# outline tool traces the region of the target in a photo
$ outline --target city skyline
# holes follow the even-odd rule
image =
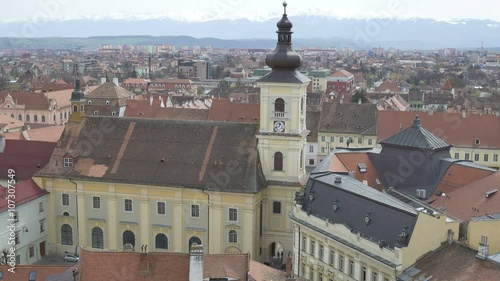
[[[147,1],[147,5],[139,5],[134,1],[129,0],[115,1],[102,1],[90,0],[83,2],[74,2],[67,0],[45,0],[41,1],[27,0],[3,3],[4,9],[9,12],[0,19],[0,23],[25,22],[62,21],[80,19],[94,20],[111,19],[141,20],[154,19],[174,19],[179,21],[196,22],[215,20],[238,19],[248,19],[254,21],[263,21],[280,16],[282,11],[274,7],[268,8],[270,2],[262,0],[250,1],[234,0],[223,0],[211,1],[189,0],[178,2],[154,0]],[[326,16],[343,19],[348,18],[396,18],[400,19],[423,18],[451,22],[459,24],[461,19],[488,19],[500,22],[500,17],[494,8],[498,3],[489,0],[475,6],[463,0],[454,1],[444,0],[438,2],[429,0],[416,1],[402,0],[376,0],[367,2],[362,0],[346,1],[337,1],[311,0],[306,2],[289,1],[288,13],[293,15]]]

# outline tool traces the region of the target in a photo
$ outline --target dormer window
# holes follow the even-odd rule
[[[112,116],[115,116],[116,115],[116,111],[112,111]]]
[[[93,115],[94,113],[94,115],[98,115],[98,111],[94,111]]]
[[[73,165],[73,158],[64,158],[64,167],[72,167]]]
[[[89,106],[91,104],[91,100],[89,100],[88,102]]]
[[[358,163],[358,168],[360,173],[366,173],[367,171],[367,167],[365,163]]]
[[[476,145],[479,145],[480,144],[480,140],[478,139],[476,139],[475,142]]]

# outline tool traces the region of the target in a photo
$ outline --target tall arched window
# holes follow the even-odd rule
[[[22,115],[20,114],[19,113],[18,118],[21,122],[22,120]]]
[[[78,112],[78,107],[79,106],[75,105],[73,107],[73,112]]]
[[[38,122],[38,116],[36,115],[34,115],[34,122]]]
[[[280,152],[276,152],[274,155],[274,170],[277,171],[283,171],[283,154]]]
[[[237,238],[238,236],[236,231],[234,230],[230,230],[229,233],[229,243],[237,243],[238,238]]]
[[[128,230],[123,233],[123,243],[124,245],[128,243],[129,244],[131,244],[134,248],[135,246],[135,234],[131,231]]]
[[[42,115],[41,118],[41,122],[45,123],[46,121],[46,117]]]
[[[168,239],[166,235],[162,233],[158,234],[157,234],[155,238],[155,248],[158,249],[162,249],[167,250],[168,248]]]
[[[285,112],[285,103],[283,99],[281,98],[279,98],[275,100],[275,112]]]
[[[32,121],[30,119],[30,115],[26,115],[25,121],[28,122]]]
[[[73,245],[73,241],[72,230],[71,226],[67,224],[65,224],[61,226],[61,244],[64,245]]]
[[[98,227],[94,227],[92,230],[92,248],[94,248],[103,249],[104,247],[103,233],[102,229]]]
[[[64,112],[64,119],[67,119],[67,112]]]
[[[80,112],[84,112],[84,105],[82,105],[84,104],[80,105]]]

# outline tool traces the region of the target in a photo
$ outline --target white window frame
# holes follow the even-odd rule
[[[42,219],[39,221],[40,225],[40,233],[46,232],[45,231],[45,219]]]
[[[228,233],[228,243],[236,243],[234,244],[238,243],[238,236],[239,236],[237,231],[235,230],[230,230]],[[231,236],[231,231],[234,231],[235,234],[233,238],[235,238],[234,241],[232,241]]]
[[[164,201],[157,201],[156,206],[156,214],[159,215],[166,215],[166,202]],[[160,208],[160,204],[163,204],[163,213],[161,213],[159,212]]]
[[[99,196],[92,196],[92,209],[100,210],[101,208],[101,197]],[[94,203],[96,203],[95,199],[97,199],[98,205],[98,207],[94,206],[97,205]]]
[[[61,196],[61,201],[62,199],[61,204],[63,206],[70,206],[70,195],[67,193],[63,193]],[[65,204],[65,196],[67,196],[67,204]]]
[[[238,209],[236,208],[228,208],[228,221],[231,222],[238,222]],[[233,220],[231,216],[232,216],[231,210],[232,211],[236,212],[235,213],[236,218]]]
[[[73,167],[73,159],[71,158],[64,158],[64,167]]]
[[[133,199],[129,198],[124,198],[124,204],[123,208],[124,212],[128,213],[132,213],[133,211]],[[127,210],[127,200],[130,200],[131,204],[130,203],[131,209],[129,210]]]
[[[198,204],[191,204],[190,209],[190,217],[193,218],[200,218],[200,205]],[[197,212],[197,216],[193,216],[193,211]],[[194,208],[196,207],[196,209],[192,209]]]

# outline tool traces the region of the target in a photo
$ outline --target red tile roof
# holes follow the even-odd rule
[[[189,269],[190,257],[188,253],[156,252],[146,253],[130,252],[113,252],[93,251],[82,249],[80,256],[80,281],[135,280],[146,280],[171,281],[189,280]],[[204,255],[204,278],[225,277],[237,278],[237,280],[246,280],[246,276],[249,270],[249,257],[247,254],[223,255]],[[147,262],[149,265],[149,273],[145,270]]]
[[[49,193],[47,191],[40,188],[33,180],[29,179],[18,183],[15,186],[16,206],[19,206],[44,195]],[[2,196],[0,198],[0,212],[7,210],[8,205],[8,201]],[[0,191],[2,194],[6,190],[4,186]]]
[[[396,93],[401,92],[401,88],[400,88],[394,83],[392,81],[386,80],[380,85],[376,88],[375,89],[376,92],[392,92]]]
[[[378,173],[375,167],[371,161],[367,153],[337,153],[336,155],[339,159],[344,165],[348,171],[355,171],[355,178],[360,182],[367,181],[368,185],[369,186],[376,189],[380,191],[384,189],[384,186]],[[362,163],[366,165],[366,172],[361,174],[358,164]],[[380,184],[377,184],[377,179],[378,179]]]
[[[214,99],[212,103],[211,107],[209,111],[208,121],[224,121],[229,122],[252,123],[256,123],[256,124],[260,122],[260,104],[234,103],[227,99]]]
[[[269,280],[284,281],[285,279],[285,272],[281,271],[265,265],[256,261],[251,261],[250,264],[250,276],[256,281],[271,281]]]
[[[146,118],[154,118],[176,120],[208,120],[209,111],[208,109],[182,108],[160,107],[160,99],[154,99],[152,103],[147,99],[143,100],[127,100],[127,107],[124,114],[125,117]]]
[[[24,92],[13,92],[9,93],[3,92],[0,95],[0,103],[5,101],[8,94],[12,97],[13,101],[19,105],[25,105],[27,109],[35,109],[48,110],[49,106],[49,100],[44,93]]]
[[[54,151],[56,144],[55,142],[44,142],[36,141],[16,140],[6,139],[5,148],[4,152],[0,154],[0,178],[5,178],[7,174],[8,169],[15,169],[17,180],[23,180],[31,178],[35,173],[46,165],[50,159],[53,151]]]
[[[51,280],[53,279],[48,279],[49,276],[65,272],[67,270],[73,270],[68,266],[60,266],[38,265],[17,265],[15,268],[15,273],[12,273],[7,270],[11,267],[10,266],[0,265],[0,269],[3,273],[3,277],[2,281],[20,281],[29,280],[29,275],[31,271],[37,271],[36,280]]]
[[[442,89],[443,90],[452,90],[452,86],[450,81],[449,80],[445,80],[447,81],[443,84]]]
[[[342,70],[338,71],[331,75],[331,77],[347,77],[345,78],[349,77],[354,76],[353,74],[345,70]]]
[[[418,280],[441,281],[447,280],[466,281],[495,281],[500,280],[500,264],[492,262],[479,260],[476,256],[477,251],[472,250],[455,243],[451,245],[446,245],[440,248],[429,255],[412,267],[411,271],[413,276],[410,278],[405,278],[402,280]]]
[[[442,207],[446,208],[445,211],[451,215],[465,221],[469,220],[473,217],[482,216],[489,214],[500,213],[500,191],[486,198],[486,193],[496,189],[500,189],[500,172],[496,172],[490,175],[466,185],[459,189],[444,196],[434,201],[431,205],[438,208]]]
[[[493,171],[486,169],[482,169],[478,167],[474,167],[466,166],[458,164],[453,164],[455,165],[450,166],[446,172],[441,179],[440,183],[436,189],[436,193],[441,192],[447,195],[461,188],[466,185],[470,184],[494,173]],[[435,194],[429,199],[432,201],[436,199],[439,200],[440,196]]]
[[[440,138],[456,147],[500,148],[500,117],[493,115],[481,115],[471,114],[463,118],[461,114],[457,113],[434,113],[430,115],[427,113],[422,113],[395,111],[378,111],[377,116],[377,137],[378,141],[384,140],[397,133],[403,128],[406,128],[412,125],[415,115],[419,115],[422,126]],[[479,145],[474,144],[476,140],[480,141]]]

